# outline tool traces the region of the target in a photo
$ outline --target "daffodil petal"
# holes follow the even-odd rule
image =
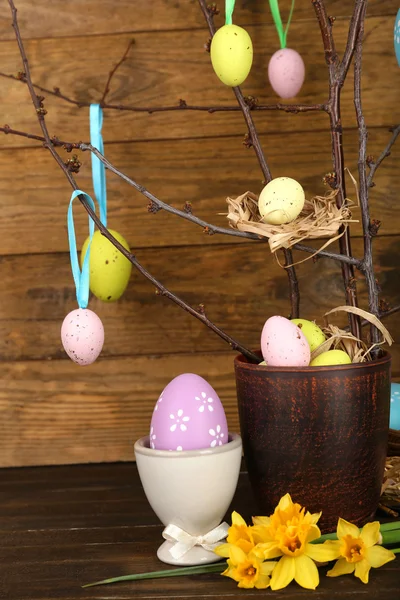
[[[276,510],[278,509],[279,510],[284,511],[288,508],[293,505],[293,502],[289,493],[288,493],[281,497]]]
[[[308,513],[305,514],[309,515],[310,521],[311,523],[315,525],[317,523],[321,516],[322,515],[322,511],[318,513],[312,513],[314,514]]]
[[[267,527],[262,525],[256,525],[249,528],[250,529],[250,533],[254,540],[255,544],[260,543],[268,542],[272,541],[272,538]]]
[[[359,528],[355,525],[346,521],[345,519],[339,518],[337,529],[337,534],[339,539],[343,538],[344,536],[349,535],[355,538],[357,538],[360,536],[360,532]]]
[[[349,574],[353,573],[355,567],[354,563],[350,563],[344,558],[340,558],[335,564],[333,568],[327,572],[327,576],[332,577],[336,577],[342,575]]]
[[[270,584],[270,578],[268,575],[264,575],[260,574],[255,584],[255,587],[258,589],[266,589]]]
[[[395,559],[396,555],[391,551],[386,549],[381,546],[375,546],[370,548],[367,548],[366,553],[366,558],[367,560],[373,568],[378,568],[391,561]]]
[[[240,588],[249,589],[254,588],[255,583],[254,578],[248,579],[250,578],[244,578],[239,581],[238,586]]]
[[[319,577],[318,570],[315,564],[312,559],[305,555],[300,555],[294,559],[295,565],[295,581],[302,587],[308,589],[314,589],[318,586],[319,582]]]
[[[359,562],[355,563],[355,576],[359,578],[363,583],[367,584],[369,579],[369,573],[371,566],[367,560],[365,559],[364,559]]]
[[[378,543],[380,535],[380,523],[377,521],[371,523],[367,523],[363,528],[361,532],[360,536],[367,548],[371,547]]]
[[[273,542],[262,543],[258,544],[252,551],[256,556],[265,560],[276,558],[283,555],[282,551],[278,547],[277,542],[273,541]]]
[[[226,558],[230,557],[230,550],[231,544],[225,543],[216,547],[214,550],[215,553],[220,556]]]
[[[306,538],[305,542],[307,543],[317,539],[321,536],[321,534],[320,530],[317,525],[310,525],[309,528]]]
[[[246,522],[245,521],[241,516],[240,514],[235,511],[233,511],[231,516],[232,524],[235,525],[242,525],[247,526]]]
[[[277,563],[274,561],[265,561],[267,562],[263,562],[260,566],[260,573],[263,575],[271,575],[271,574],[276,566]]]
[[[272,590],[276,590],[284,588],[294,579],[295,573],[295,559],[284,555],[276,565],[273,571],[270,585]]]
[[[310,557],[310,558],[319,562],[328,562],[336,559],[340,557],[341,553],[341,543],[338,541],[333,541],[330,543],[327,541],[321,544],[307,544],[305,551],[305,554]]]
[[[270,517],[263,517],[257,516],[252,518],[253,525],[269,527],[270,523]]]
[[[229,557],[234,564],[237,565],[245,561],[247,557],[247,556],[244,551],[240,548],[232,544],[230,544],[229,553]]]

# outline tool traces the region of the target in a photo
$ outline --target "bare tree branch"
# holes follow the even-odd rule
[[[400,124],[392,129],[393,134],[389,142],[378,158],[375,162],[370,163],[370,172],[368,176],[367,181],[368,187],[373,187],[373,179],[377,170],[385,158],[389,156],[392,147],[396,141],[400,133]]]
[[[248,129],[249,139],[253,147],[264,176],[265,182],[268,183],[272,178],[271,173],[262,148],[254,122],[251,114],[251,110],[242,93],[240,87],[234,87],[233,90],[244,117]],[[294,265],[285,267],[288,276],[289,284],[291,307],[291,314],[293,318],[299,318],[300,296],[299,287],[296,273]],[[214,12],[209,10],[205,0],[198,0],[202,11],[208,25],[211,36],[212,38],[216,31],[213,19]],[[291,249],[284,249],[285,265],[293,265],[293,255]]]
[[[155,286],[161,295],[165,296],[206,325],[231,345],[231,347],[239,351],[252,362],[260,363],[260,358],[252,352],[243,346],[209,320],[206,316],[202,308],[195,309],[170,291],[157,280],[140,264],[135,255],[127,251],[110,233],[103,225],[83,195],[78,195],[79,199],[86,210],[104,236],[130,261],[135,268]],[[74,190],[79,189],[72,175],[56,151],[51,141],[45,120],[45,116],[46,112],[33,87],[30,75],[30,69],[19,29],[17,17],[17,11],[13,0],[8,0],[12,14],[12,21],[25,72],[26,80],[34,106],[36,111],[37,117],[45,139],[45,145],[48,149],[64,173],[70,184]]]
[[[187,111],[195,111],[212,113],[223,112],[238,112],[242,111],[241,107],[236,105],[228,106],[224,105],[218,106],[190,105],[185,100],[181,99],[177,105],[146,107],[133,106],[121,104],[109,103],[102,99],[98,102],[104,110],[113,110],[152,114],[162,112]],[[292,114],[311,112],[328,112],[329,108],[328,104],[324,103],[312,104],[286,104],[280,103],[263,105],[258,103],[257,99],[253,97],[244,97],[251,111],[280,111]],[[56,87],[52,89],[46,88],[37,84],[32,84],[35,89],[47,95],[53,96],[73,105],[79,108],[88,108],[94,101],[77,101],[61,92],[60,88]],[[0,72],[0,77],[14,80],[26,84],[25,74],[21,72],[16,76]]]

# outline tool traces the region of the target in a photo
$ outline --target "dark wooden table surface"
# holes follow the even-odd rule
[[[314,592],[304,590],[293,584],[281,592],[249,590],[239,590],[232,580],[213,574],[132,582],[82,589],[82,584],[108,577],[168,568],[156,559],[156,550],[161,541],[162,527],[150,508],[142,491],[135,464],[122,464],[94,465],[0,470],[0,598],[7,600],[112,600],[132,598],[165,598],[222,600],[237,596],[245,600],[251,597],[278,596],[286,600],[299,598],[332,599],[376,599],[395,600],[400,597],[400,558],[372,572],[370,584],[366,586],[351,575],[333,579],[322,576],[319,588]],[[255,512],[246,473],[242,471],[234,504],[235,509],[247,517]]]

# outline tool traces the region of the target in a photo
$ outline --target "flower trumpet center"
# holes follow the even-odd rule
[[[251,577],[253,577],[256,573],[256,569],[252,566],[246,570],[246,576]]]
[[[347,562],[354,563],[361,561],[364,557],[365,544],[361,538],[355,538],[350,535],[347,535],[342,538],[342,554],[346,559]]]

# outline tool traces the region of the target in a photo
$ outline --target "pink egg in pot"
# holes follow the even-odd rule
[[[303,84],[305,75],[305,66],[303,60],[298,52],[289,48],[282,48],[273,54],[268,65],[268,75],[270,83],[275,92],[282,98],[293,98],[298,94]]]
[[[221,402],[216,392],[206,380],[198,375],[190,373],[186,373],[178,376],[171,381],[162,392],[155,406],[152,416],[150,434],[150,445],[152,449],[178,451],[197,450],[210,447],[214,448],[228,442],[228,428],[225,413]]]
[[[64,319],[61,330],[61,336],[63,347],[70,358],[79,365],[84,366],[91,364],[97,359],[102,349],[104,341],[104,330],[103,325],[99,317],[92,310],[79,308],[70,312]]]
[[[263,357],[268,366],[302,367],[309,365],[311,352],[306,338],[299,327],[284,317],[280,316],[273,316],[267,320],[263,328],[261,338],[261,348]]]

